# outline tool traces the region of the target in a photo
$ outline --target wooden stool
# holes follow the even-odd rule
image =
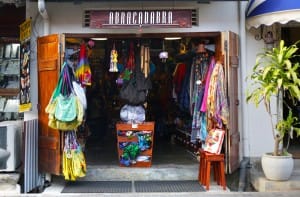
[[[206,169],[205,171],[205,159],[204,161],[205,155],[205,151],[204,151],[201,149],[199,149],[200,162],[199,165],[198,178],[198,182],[199,180],[200,184],[204,184],[204,181],[205,177],[204,177]]]
[[[205,158],[206,152],[204,150],[200,149],[199,150],[200,162],[199,167],[198,180],[201,184],[206,185],[206,165]],[[217,178],[216,176],[219,174],[217,174],[217,170],[216,169],[217,165],[214,165],[214,161],[212,164],[214,171],[214,179],[216,182]]]
[[[199,169],[198,180],[202,185],[206,186],[206,190],[209,190],[210,182],[210,175],[211,167],[213,167],[214,179],[217,183],[217,184],[222,186],[225,191],[226,189],[226,184],[224,166],[224,154],[215,154],[206,152],[200,149],[199,151],[200,153],[200,160]]]

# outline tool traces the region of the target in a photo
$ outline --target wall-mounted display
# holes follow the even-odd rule
[[[15,96],[18,92],[20,85],[20,44],[18,43],[0,43],[0,96]]]
[[[2,44],[0,44],[0,58],[3,58],[4,52],[4,45]]]
[[[11,52],[11,44],[6,44],[5,47],[5,53],[4,57],[6,58],[10,58]]]

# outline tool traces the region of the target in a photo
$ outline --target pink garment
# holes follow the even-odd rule
[[[215,66],[215,60],[213,56],[211,59],[211,61],[209,67],[209,69],[206,76],[205,81],[205,88],[203,97],[202,102],[202,104],[200,110],[202,112],[206,112],[207,110],[207,99],[209,86],[211,74],[213,70],[214,64]]]

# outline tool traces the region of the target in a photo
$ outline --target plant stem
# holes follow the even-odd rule
[[[274,126],[273,121],[271,110],[270,103],[265,102],[265,104],[266,110],[270,118],[271,125],[272,129],[272,133],[274,141],[275,141],[274,146],[274,150],[273,154],[274,156],[278,156],[279,145],[281,138],[281,137],[275,134],[275,130]]]

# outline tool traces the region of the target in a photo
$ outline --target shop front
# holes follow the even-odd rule
[[[205,133],[197,132],[203,116],[193,110],[195,105],[200,105],[197,95],[192,95],[191,86],[187,89],[182,88],[187,68],[195,67],[195,51],[204,45],[205,52],[224,68],[224,78],[220,81],[224,84],[228,107],[228,121],[222,127],[226,132],[221,152],[225,154],[226,173],[231,174],[236,170],[243,158],[258,158],[263,153],[269,151],[273,143],[260,138],[261,131],[270,129],[268,124],[259,124],[268,121],[268,116],[244,102],[248,84],[245,80],[254,64],[257,53],[282,38],[291,44],[298,39],[299,21],[298,12],[288,7],[278,7],[286,10],[279,13],[284,15],[291,11],[294,18],[283,20],[272,12],[265,9],[256,11],[252,6],[272,2],[268,1],[223,1],[81,1],[26,1],[26,17],[32,25],[30,43],[25,44],[31,53],[28,72],[30,84],[24,88],[1,88],[7,85],[2,79],[0,93],[6,98],[11,96],[13,101],[21,100],[24,104],[28,103],[21,114],[8,111],[0,118],[19,119],[24,120],[26,130],[39,132],[38,141],[28,135],[36,132],[21,133],[34,141],[24,141],[24,151],[37,149],[40,157],[25,158],[25,193],[40,185],[42,179],[52,180],[47,175],[63,176],[63,152],[65,144],[64,132],[48,127],[49,119],[45,109],[56,86],[64,63],[76,65],[80,57],[80,47],[85,44],[91,76],[91,84],[86,86],[87,107],[83,126],[77,133],[78,141],[85,151],[87,170],[86,177],[94,177],[96,171],[102,170],[97,176],[101,174],[116,180],[123,175],[110,173],[118,169],[130,169],[135,174],[151,179],[150,175],[145,175],[131,163],[120,159],[119,140],[123,138],[119,134],[129,135],[133,132],[125,132],[117,126],[121,119],[121,110],[127,104],[119,95],[130,64],[129,59],[140,59],[140,47],[148,48],[149,62],[143,71],[151,81],[151,87],[143,104],[145,111],[145,121],[155,124],[151,138],[152,149],[148,149],[143,159],[150,161],[144,171],[167,165],[188,169],[183,174],[191,173],[193,178],[198,172],[197,149],[201,146]],[[1,37],[5,37],[5,43],[0,43],[2,47],[1,69],[8,67],[7,60],[14,65],[16,55],[11,52],[6,56],[6,46],[11,46],[16,40],[16,26],[13,31],[5,24],[14,22],[5,19],[5,23],[0,23]],[[293,139],[291,150],[296,158],[299,154],[299,143]],[[161,169],[152,174],[161,179],[168,178]],[[199,69],[189,72],[203,77],[204,70]],[[273,35],[273,42],[266,42],[266,37],[270,31]],[[117,62],[112,59],[112,51],[117,52]],[[9,80],[17,84],[19,79],[9,76]],[[286,6],[298,4],[292,1],[292,3],[277,3]],[[39,170],[32,170],[32,166],[37,166],[39,162]],[[212,128],[217,124],[206,121]],[[25,58],[20,53],[21,62]],[[175,170],[171,173],[175,174],[180,170]],[[184,100],[188,97],[195,100]],[[181,90],[187,90],[183,95]],[[22,13],[25,9],[21,5]],[[19,97],[18,93],[24,96]]]
[[[146,100],[141,105],[145,110],[145,121],[154,123],[153,132],[151,144],[151,154],[142,156],[151,156],[150,163],[145,166],[152,168],[162,165],[196,166],[194,175],[198,173],[197,152],[204,140],[207,133],[199,131],[201,119],[209,129],[220,128],[226,132],[221,152],[225,153],[226,173],[233,173],[239,166],[241,155],[240,131],[239,104],[240,57],[239,25],[238,20],[233,21],[232,18],[238,18],[240,13],[239,6],[242,2],[212,2],[205,4],[194,2],[160,2],[158,6],[151,2],[143,2],[137,6],[136,2],[86,3],[76,4],[65,2],[52,2],[46,3],[43,9],[34,2],[28,2],[27,17],[38,16],[32,20],[34,34],[31,39],[37,50],[37,58],[31,60],[36,63],[36,68],[31,69],[33,73],[37,72],[36,81],[31,88],[36,90],[32,96],[32,111],[25,113],[25,120],[38,114],[39,124],[39,172],[57,175],[62,175],[63,167],[63,154],[66,143],[64,132],[49,127],[49,118],[45,110],[59,79],[60,72],[65,63],[75,66],[80,62],[81,46],[85,46],[89,66],[91,73],[91,83],[85,85],[87,106],[83,128],[77,130],[78,141],[85,152],[87,169],[98,168],[128,168],[135,167],[135,163],[127,163],[117,150],[120,148],[119,135],[124,129],[118,129],[117,124],[121,122],[120,112],[127,103],[119,96],[126,74],[130,73],[133,59],[136,66],[141,64],[136,60],[141,58],[140,48],[148,48],[147,54],[148,58],[144,63],[148,63],[144,72],[151,81],[151,86],[148,90]],[[219,65],[223,74],[216,78],[217,83],[221,83],[224,88],[223,97],[224,114],[218,113],[221,118],[207,121],[205,116],[195,109],[195,105],[203,105],[190,88],[191,80],[186,73],[193,74],[194,83],[205,87],[205,81],[209,68],[213,64]],[[237,8],[235,12],[231,13],[224,11],[224,6]],[[117,52],[117,62],[113,58],[112,51]],[[224,17],[216,10],[223,10]],[[191,65],[198,65],[198,69],[190,70],[197,67]],[[67,14],[64,10],[72,10]],[[195,100],[187,99],[195,96]]]

